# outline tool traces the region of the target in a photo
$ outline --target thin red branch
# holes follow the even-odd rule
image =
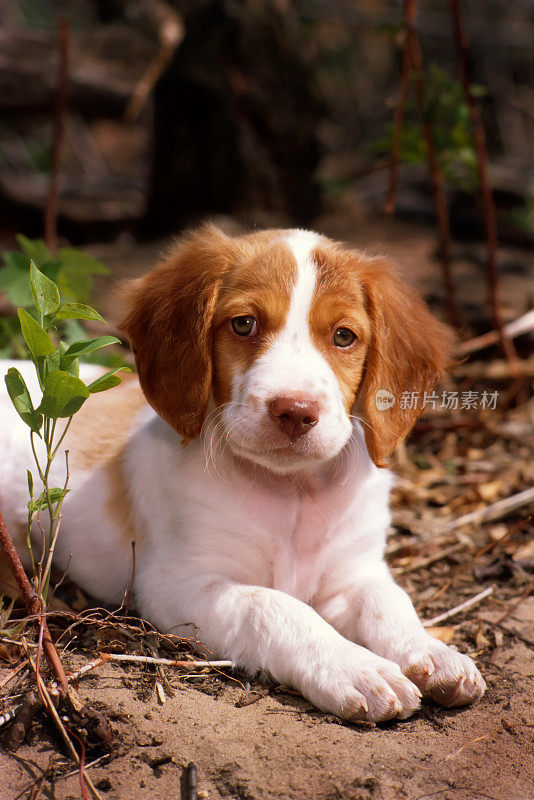
[[[58,78],[58,91],[55,111],[52,160],[51,171],[45,211],[45,241],[49,249],[54,253],[57,249],[57,227],[59,180],[61,163],[64,146],[67,110],[70,38],[70,25],[67,19],[61,17],[58,27],[58,51],[59,55]]]
[[[66,675],[50,635],[49,629],[43,616],[43,609],[39,598],[34,588],[30,582],[14,546],[1,511],[0,512],[0,547],[4,553],[10,569],[14,577],[20,592],[22,600],[29,615],[35,616],[39,627],[42,625],[42,644],[44,652],[51,668],[59,684],[60,690],[63,695],[67,694],[68,687]]]
[[[510,363],[510,370],[513,375],[517,373],[516,365],[517,355],[514,345],[506,333],[500,309],[500,293],[497,257],[498,241],[495,206],[488,171],[488,155],[484,128],[478,108],[473,95],[469,61],[469,43],[461,12],[459,0],[450,0],[455,42],[460,62],[463,91],[470,115],[476,152],[483,206],[487,245],[488,300],[495,329],[498,333],[503,353]]]
[[[459,327],[459,317],[455,300],[454,286],[450,266],[450,241],[451,243],[449,216],[443,178],[440,168],[435,146],[432,126],[426,110],[426,104],[422,57],[418,34],[415,26],[416,6],[416,0],[405,0],[405,22],[407,33],[407,47],[410,57],[410,64],[414,74],[416,96],[422,123],[432,187],[438,220],[441,264],[446,297],[446,303],[449,320],[454,326]]]
[[[390,215],[394,213],[395,205],[396,191],[401,139],[410,79],[410,54],[409,50],[408,37],[406,32],[405,37],[402,63],[401,86],[399,100],[395,112],[393,127],[393,132],[392,147],[389,166],[389,187],[384,209],[385,213]]]

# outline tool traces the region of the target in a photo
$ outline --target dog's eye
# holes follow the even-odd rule
[[[243,337],[251,335],[255,332],[257,327],[255,318],[248,315],[235,317],[231,321],[232,327],[235,333]]]
[[[345,348],[350,346],[355,341],[356,337],[353,331],[349,329],[344,327],[340,327],[334,332],[333,339],[334,344],[338,347]]]

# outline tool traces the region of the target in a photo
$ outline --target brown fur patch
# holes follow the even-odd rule
[[[291,300],[291,293],[297,276],[297,266],[293,254],[284,242],[279,240],[280,232],[264,232],[243,238],[241,252],[232,270],[224,279],[219,296],[214,319],[215,332],[214,345],[214,378],[213,385],[214,397],[218,403],[228,402],[232,395],[232,378],[236,373],[243,374],[261,354],[265,352],[276,335],[285,324]],[[252,315],[258,324],[256,333],[247,337],[241,337],[234,332],[231,325],[232,317]]]
[[[319,318],[326,313],[328,306],[340,308],[340,318],[335,327],[345,325],[357,333],[361,343],[346,349],[335,348],[337,352],[331,364],[339,379],[346,401],[351,397],[348,388],[352,380],[352,398],[357,398],[357,408],[363,416],[366,441],[369,453],[377,465],[384,466],[393,449],[409,432],[421,412],[421,403],[416,409],[401,408],[402,392],[417,392],[421,395],[430,390],[443,375],[450,363],[453,340],[453,333],[432,315],[416,292],[401,280],[391,262],[385,258],[369,256],[328,243],[314,252],[319,271],[318,290],[314,308],[315,329],[320,332]],[[395,396],[395,405],[384,410],[377,409],[376,394],[382,388]],[[330,298],[336,296],[339,302],[333,305]],[[323,342],[327,325],[323,323]]]
[[[132,377],[123,379],[121,384],[110,391],[98,393],[90,397],[75,416],[65,441],[65,448],[69,450],[69,463],[72,470],[86,470],[95,468],[106,462],[112,461],[123,449],[129,439],[132,425],[136,414],[147,403],[136,378]]]

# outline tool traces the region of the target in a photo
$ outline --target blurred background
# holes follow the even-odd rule
[[[77,246],[89,245],[120,275],[147,271],[158,250],[154,243],[208,216],[231,228],[271,225],[308,225],[363,247],[386,250],[399,258],[436,308],[443,306],[442,282],[436,256],[436,213],[427,163],[424,134],[413,85],[408,94],[401,142],[394,217],[382,213],[388,188],[394,112],[399,99],[405,34],[403,2],[396,0],[113,0],[5,0],[0,7],[0,247],[11,248],[16,232],[33,238],[42,236],[57,134],[57,96],[63,79],[66,93],[59,115],[65,136],[59,156],[57,226],[60,238]],[[531,0],[464,0],[461,5],[469,40],[473,88],[485,125],[501,246],[502,310],[505,322],[530,310],[533,298],[530,250],[534,241],[534,6]],[[421,1],[416,24],[422,50],[426,117],[431,122],[438,161],[443,177],[454,247],[450,255],[459,311],[455,321],[467,336],[492,327],[485,297],[484,227],[477,164],[448,0]],[[69,58],[61,76],[57,26],[63,17],[70,26],[64,36]]]

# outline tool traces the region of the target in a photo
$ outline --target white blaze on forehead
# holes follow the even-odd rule
[[[293,288],[285,329],[292,328],[302,331],[307,324],[316,281],[316,269],[312,259],[312,251],[320,243],[320,237],[315,233],[300,229],[290,231],[283,239],[284,243],[289,247],[297,263],[297,272],[296,281]]]

